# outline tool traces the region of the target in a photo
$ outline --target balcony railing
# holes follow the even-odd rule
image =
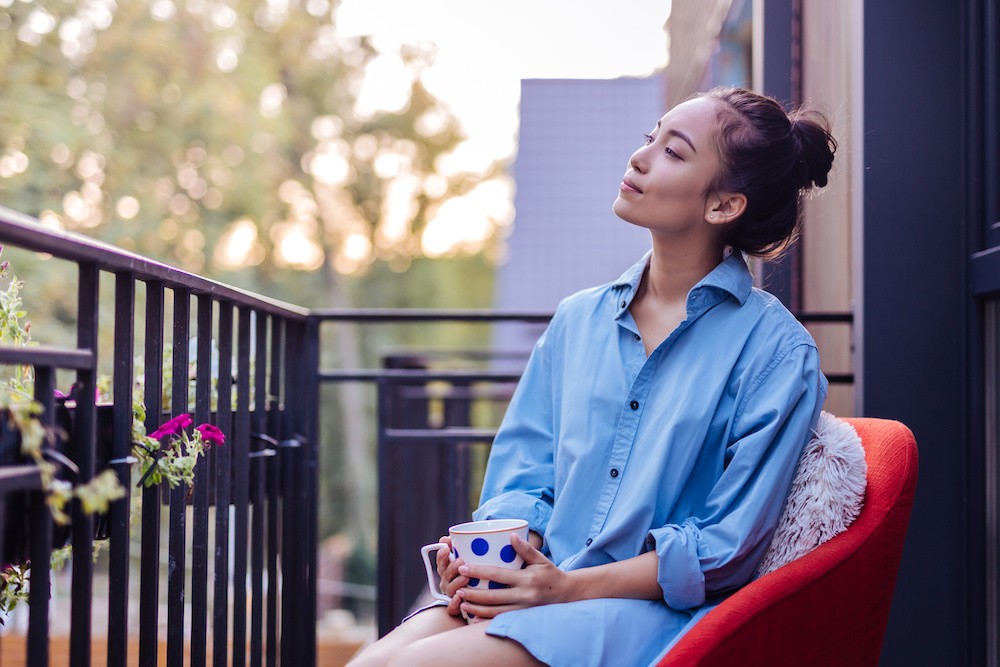
[[[138,664],[158,664],[161,589],[166,588],[166,664],[268,664],[315,664],[316,416],[317,338],[307,310],[230,287],[97,242],[44,229],[31,218],[0,208],[0,243],[46,254],[77,265],[77,345],[74,349],[1,348],[0,363],[33,366],[36,399],[44,407],[43,422],[53,426],[56,369],[75,370],[75,416],[64,446],[82,484],[93,477],[99,464],[112,467],[130,496],[138,492],[142,518],[136,526],[129,523],[131,497],[113,503],[107,518],[110,530],[107,623],[108,665],[128,665],[129,602],[129,544],[132,531],[139,531],[141,543],[138,614]],[[142,322],[143,380],[148,432],[156,428],[166,416],[192,412],[196,423],[213,421],[228,437],[225,446],[212,449],[198,466],[191,496],[183,485],[167,492],[153,486],[137,492],[131,466],[131,426],[137,320]],[[4,467],[0,476],[0,506],[10,507],[15,494],[24,494],[31,527],[31,570],[27,650],[28,665],[49,665],[49,556],[53,547],[51,521],[35,468],[31,465]],[[91,657],[94,519],[73,506],[71,544],[77,557],[72,560],[70,646],[71,665],[87,665]],[[113,335],[113,396],[110,461],[96,460],[98,407],[95,398],[100,338]],[[114,280],[114,332],[101,330],[100,281]],[[161,366],[169,328],[173,379],[167,405],[161,405],[165,382]],[[161,581],[161,503],[169,504],[166,581]],[[212,340],[218,344],[218,396],[212,406]],[[193,410],[189,400],[189,363],[195,366]],[[196,358],[188,360],[191,333],[197,336]],[[141,288],[145,313],[137,313],[137,293]]]
[[[199,468],[190,499],[184,487],[165,493],[154,487],[140,492],[141,524],[129,524],[129,497],[114,504],[109,515],[108,665],[128,665],[129,611],[129,538],[138,529],[141,540],[138,613],[139,665],[157,665],[160,590],[166,587],[167,664],[316,665],[318,440],[320,432],[319,390],[322,384],[363,382],[377,386],[378,548],[378,622],[380,634],[391,628],[413,604],[425,584],[416,549],[471,513],[489,443],[526,357],[500,355],[497,351],[387,355],[379,368],[337,370],[320,368],[321,328],[333,326],[421,325],[445,321],[484,325],[511,323],[541,329],[551,314],[535,312],[382,310],[308,310],[242,291],[89,239],[43,229],[28,217],[0,207],[0,243],[47,254],[78,266],[77,346],[71,349],[0,348],[0,364],[32,365],[35,370],[35,395],[53,424],[56,368],[75,371],[77,405],[65,448],[84,482],[95,476],[98,410],[94,397],[101,331],[100,280],[115,280],[111,462],[122,483],[134,493],[135,476],[127,463],[131,447],[131,397],[137,322],[142,322],[143,379],[148,431],[165,417],[190,411],[188,385],[174,381],[166,405],[160,405],[164,384],[162,363],[169,324],[172,378],[186,378],[194,362],[194,422],[213,422],[228,435],[227,445],[213,450]],[[28,498],[32,531],[32,579],[45,582],[51,544],[50,520],[33,466],[0,466],[0,510],[16,493]],[[72,573],[71,665],[90,664],[94,568],[90,558],[74,558]],[[49,664],[48,587],[32,587],[27,648],[29,664]],[[72,538],[74,553],[91,553],[94,520],[73,507]],[[168,506],[168,572],[161,582],[160,509],[165,495]],[[799,314],[800,320],[852,326],[850,313]],[[192,319],[198,345],[193,359],[188,359]],[[851,374],[830,374],[831,383],[853,383]],[[218,369],[212,372],[212,340],[218,343]],[[144,314],[137,313],[137,287],[144,298]],[[222,380],[213,406],[213,375]]]

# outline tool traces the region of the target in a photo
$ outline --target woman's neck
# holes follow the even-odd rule
[[[722,259],[722,249],[714,244],[697,243],[668,243],[654,236],[653,241],[653,249],[648,271],[644,277],[645,291],[653,300],[667,304],[685,301],[689,290],[716,267]]]

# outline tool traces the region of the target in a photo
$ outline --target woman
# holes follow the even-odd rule
[[[650,230],[653,249],[617,281],[563,300],[533,353],[496,438],[475,519],[522,518],[529,521],[529,541],[511,540],[527,567],[517,572],[448,561],[447,550],[439,550],[438,569],[452,603],[417,613],[359,656],[356,664],[646,665],[659,659],[682,634],[728,593],[747,582],[770,541],[801,451],[820,412],[827,388],[813,339],[775,298],[754,288],[742,254],[766,256],[786,246],[795,234],[802,192],[826,184],[836,145],[820,116],[786,112],[773,99],[731,87],[696,96],[666,113],[630,159],[613,209],[621,219]],[[508,589],[466,589],[470,577],[507,583]],[[489,621],[465,624],[460,610]]]

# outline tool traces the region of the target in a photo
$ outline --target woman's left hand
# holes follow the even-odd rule
[[[572,599],[569,575],[557,567],[530,543],[514,535],[510,541],[517,553],[523,558],[525,565],[523,569],[510,569],[491,566],[464,564],[459,569],[460,574],[471,579],[480,579],[507,586],[504,588],[462,588],[455,594],[462,598],[461,609],[480,618],[491,618],[506,611],[568,601]]]

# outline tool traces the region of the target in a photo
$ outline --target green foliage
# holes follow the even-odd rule
[[[2,624],[4,616],[9,613],[21,602],[27,602],[29,593],[29,564],[15,564],[7,564],[0,572],[0,624]]]
[[[133,402],[133,449],[139,461],[140,479],[144,486],[151,487],[166,481],[171,489],[183,484],[189,486],[193,485],[196,466],[199,458],[203,457],[207,447],[212,444],[211,437],[206,438],[203,432],[207,425],[202,424],[189,434],[184,426],[176,425],[191,422],[190,416],[185,414],[175,418],[150,435],[146,435],[142,422],[137,416],[145,417],[145,408],[139,402]]]
[[[27,603],[30,595],[30,571],[31,567],[30,562],[22,564],[13,563],[4,565],[0,572],[0,625],[5,625],[5,619],[14,609],[21,602]],[[61,570],[72,557],[72,545],[67,545],[53,550],[50,557],[50,570],[54,572]],[[107,541],[94,542],[93,549],[93,557],[95,561],[101,548]]]

